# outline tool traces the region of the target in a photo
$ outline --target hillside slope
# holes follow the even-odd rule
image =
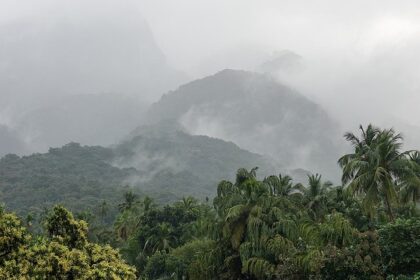
[[[231,179],[239,167],[251,168],[258,166],[262,175],[272,174],[276,169],[269,159],[257,154],[242,149],[233,143],[205,136],[194,136],[187,133],[184,128],[171,122],[164,122],[156,125],[139,127],[125,140],[114,148],[116,156],[114,164],[121,167],[134,167],[140,172],[140,176],[131,178],[131,182],[139,185],[146,190],[154,191],[158,188],[179,197],[182,194],[195,195],[201,197],[214,195],[217,182],[223,179]]]
[[[235,144],[204,136],[193,136],[183,132],[181,128],[168,125],[160,125],[151,127],[142,127],[133,132],[125,141],[111,148],[96,146],[82,146],[76,143],[71,143],[59,148],[52,148],[46,153],[20,157],[12,154],[4,156],[0,161],[0,200],[8,208],[22,214],[30,212],[41,213],[43,209],[57,203],[61,203],[73,210],[80,211],[97,207],[104,199],[113,205],[122,200],[124,192],[130,189],[138,193],[150,195],[160,202],[170,202],[192,194],[202,200],[215,194],[217,183],[223,179],[231,179],[237,169],[241,167],[251,168],[258,165],[261,169],[261,174],[271,174],[276,170],[264,157],[239,148]]]
[[[186,84],[162,97],[160,101],[152,105],[148,114],[148,120],[152,123],[164,120],[176,120],[186,127],[187,131],[193,134],[206,135],[234,142],[242,148],[262,154],[269,155],[291,168],[304,168],[323,173],[330,177],[334,176],[336,170],[336,162],[339,152],[335,139],[340,137],[335,123],[321,107],[297,92],[278,83],[268,76],[245,71],[233,70],[225,70],[212,75]]]
[[[83,147],[75,143],[71,143],[59,148],[51,148],[48,153],[21,157],[11,154],[7,155],[0,160],[0,199],[9,208],[24,213],[29,211],[40,212],[44,207],[48,207],[57,203],[63,203],[71,209],[80,210],[95,206],[103,199],[115,201],[120,200],[124,191],[121,187],[121,182],[136,170],[132,169],[123,169],[117,168],[108,163],[113,157],[112,150],[101,147]]]

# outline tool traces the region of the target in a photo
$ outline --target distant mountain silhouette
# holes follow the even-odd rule
[[[181,84],[185,79],[185,75],[175,70],[168,64],[164,55],[157,45],[147,24],[137,13],[118,5],[119,9],[126,10],[106,13],[80,14],[76,20],[70,17],[27,18],[0,26],[0,115],[11,119],[15,130],[25,139],[31,152],[44,152],[51,146],[60,146],[72,141],[88,144],[108,145],[115,142],[138,125],[146,104],[158,99],[162,93]],[[0,141],[0,150],[18,151],[2,147]]]
[[[166,61],[165,57],[157,45],[147,24],[140,17],[112,18],[112,14],[106,16],[80,20],[53,19],[31,19],[12,23],[0,27],[0,89],[2,93],[2,97],[7,96],[10,102],[19,97],[26,97],[32,106],[33,101],[43,96],[54,96],[68,94],[89,94],[108,93],[131,94],[144,96],[152,100],[158,98],[161,93],[180,84],[185,79],[184,75],[171,68]]]
[[[0,157],[10,153],[21,154],[27,151],[26,148],[25,143],[21,140],[20,135],[17,134],[17,132],[4,125],[0,125]]]
[[[49,147],[56,147],[71,142],[76,142],[88,145],[98,145],[107,146],[116,143],[136,127],[141,122],[146,107],[138,99],[127,96],[121,96],[114,94],[101,94],[93,95],[85,94],[83,95],[75,95],[65,96],[53,101],[50,101],[48,105],[29,111],[22,117],[17,125],[17,129],[21,132],[22,136],[26,138],[32,152],[43,152],[47,151]]]
[[[148,121],[152,123],[165,119],[175,120],[184,125],[190,133],[210,136],[234,142],[244,149],[271,156],[290,168],[303,168],[323,173],[327,177],[333,177],[337,170],[336,163],[339,153],[334,139],[341,137],[335,123],[321,107],[297,92],[285,86],[278,83],[273,79],[265,75],[239,70],[224,70],[213,75],[186,84],[166,94],[156,103],[151,106],[148,115]]]

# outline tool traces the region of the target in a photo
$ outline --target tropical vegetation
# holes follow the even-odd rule
[[[108,204],[104,199],[96,212],[82,211],[76,212],[76,218],[62,206],[56,206],[47,212],[40,221],[41,227],[35,229],[28,217],[22,219],[2,209],[0,216],[0,275],[7,279],[31,278],[40,279],[176,279],[392,279],[420,279],[420,160],[419,151],[402,151],[403,137],[390,129],[381,129],[370,125],[360,128],[360,136],[348,132],[345,137],[353,147],[353,151],[337,160],[343,172],[341,185],[337,186],[317,174],[308,174],[307,183],[295,183],[291,177],[283,174],[259,177],[257,169],[238,169],[234,180],[224,180],[218,183],[214,199],[199,199],[187,197],[166,205],[159,204],[150,197],[127,190],[118,204]],[[110,207],[115,211],[115,219],[110,223],[106,217]]]

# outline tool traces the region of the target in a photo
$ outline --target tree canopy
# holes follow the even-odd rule
[[[214,199],[200,199],[188,196],[168,204],[160,204],[148,196],[128,190],[124,193],[118,192],[118,203],[108,203],[106,199],[101,200],[96,211],[81,211],[75,216],[61,205],[46,210],[41,220],[42,229],[34,229],[30,215],[23,219],[2,209],[0,213],[0,276],[7,279],[207,279],[267,280],[276,279],[411,279],[420,279],[420,228],[419,189],[420,161],[419,151],[402,151],[403,138],[391,129],[385,130],[370,125],[366,128],[360,127],[361,137],[348,132],[345,136],[355,150],[337,161],[343,170],[341,186],[334,185],[319,174],[308,174],[306,183],[295,183],[292,177],[282,174],[259,177],[257,167],[251,169],[239,168],[232,180],[223,180],[216,186]],[[104,220],[108,211],[115,211],[115,219],[110,223]]]

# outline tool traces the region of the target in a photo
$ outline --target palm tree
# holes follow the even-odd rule
[[[401,202],[406,203],[411,203],[415,204],[416,202],[420,201],[420,178],[419,180],[420,174],[420,152],[417,151],[410,153],[409,157],[412,163],[412,172],[405,176],[405,180],[400,184],[400,196]]]
[[[274,196],[268,181],[262,182],[256,180],[256,170],[255,168],[250,171],[243,169],[238,170],[235,184],[223,180],[218,187],[218,194],[214,201],[215,207],[219,215],[223,234],[223,241],[225,237],[229,242],[234,253],[228,256],[224,261],[232,275],[229,276],[233,279],[236,272],[242,272],[253,276],[257,279],[262,279],[266,276],[273,275],[275,268],[275,264],[270,256],[273,254],[277,255],[284,251],[292,249],[292,242],[279,234],[282,232],[290,232],[288,223],[284,221],[284,214],[281,209],[288,199],[281,196]],[[279,177],[273,176],[278,179],[271,178],[270,182],[280,186]],[[278,222],[270,226],[266,220],[274,219]]]
[[[256,172],[258,169],[258,167],[253,167],[249,172],[247,169],[243,168],[238,169],[236,175],[236,184],[239,185],[246,181],[247,180],[252,179],[256,179]]]
[[[124,202],[119,204],[118,207],[120,211],[120,212],[124,212],[126,210],[131,209],[134,204],[138,202],[138,195],[132,192],[133,191],[129,191],[124,194]]]
[[[345,138],[350,141],[354,148],[354,153],[348,154],[340,158],[338,162],[343,171],[342,179],[343,185],[347,185],[353,194],[361,195],[363,199],[363,206],[370,218],[374,217],[376,206],[383,202],[390,220],[394,220],[393,204],[397,203],[397,184],[406,184],[410,181],[414,182],[413,171],[412,173],[413,162],[408,158],[409,152],[400,152],[403,139],[401,135],[395,133],[393,129],[381,130],[369,124],[366,130],[360,125],[361,134],[360,138],[351,133],[346,133]]]
[[[300,184],[293,184],[292,182],[292,178],[289,176],[282,176],[280,173],[279,176],[274,176],[274,175],[267,177],[262,181],[266,184],[267,184],[271,191],[275,196],[288,196],[294,194],[301,194],[305,191],[304,190],[303,186]]]
[[[247,229],[258,223],[259,215],[261,212],[261,205],[269,193],[268,189],[262,183],[255,180],[244,181],[244,182],[238,186],[238,193],[239,197],[234,198],[235,203],[227,208],[227,212],[224,218],[224,229],[225,235],[230,237],[233,249],[238,249],[244,234]]]
[[[352,239],[354,229],[342,213],[335,212],[329,215],[324,215],[326,208],[331,183],[322,181],[319,174],[309,176],[309,187],[301,190],[293,184],[289,176],[272,176],[267,178],[262,182],[255,179],[256,175],[243,169],[239,169],[235,184],[224,180],[219,184],[217,194],[214,202],[223,234],[216,241],[223,246],[227,246],[223,263],[229,274],[229,279],[306,279],[309,274],[320,269],[322,254],[322,248],[327,244],[339,247],[348,246]],[[296,191],[302,191],[305,205],[299,200],[291,200],[290,195]],[[322,224],[311,218],[311,214],[315,214],[316,219],[323,218]]]
[[[140,218],[137,212],[135,211],[127,210],[118,215],[114,224],[115,231],[117,235],[118,239],[122,240],[123,241],[127,241],[133,234],[136,230],[137,229],[139,224]]]
[[[147,196],[143,199],[142,204],[144,213],[145,212],[147,212],[152,209],[156,206],[154,203],[153,199],[148,196]]]
[[[318,220],[325,214],[327,210],[328,194],[332,187],[332,183],[328,181],[323,182],[321,180],[322,175],[316,174],[314,175],[308,175],[308,188],[304,190],[304,195],[305,203],[309,209],[313,214],[315,219]]]
[[[121,240],[126,241],[135,233],[139,226],[141,219],[145,213],[151,210],[156,206],[151,198],[147,196],[141,201],[138,200],[138,196],[130,191],[124,194],[125,201],[118,205],[119,209],[121,213],[117,217],[115,221],[114,226],[117,236]]]
[[[105,221],[105,218],[109,211],[109,206],[105,200],[104,200],[99,204],[98,209],[98,213],[101,218],[101,221],[104,225]]]
[[[197,200],[194,198],[190,196],[188,197],[183,197],[182,200],[177,203],[177,205],[187,213],[190,214],[194,214],[198,215],[199,210],[198,207]]]
[[[295,268],[304,266],[306,270],[314,269],[321,256],[321,252],[318,247],[321,237],[318,226],[306,213],[300,202],[295,202],[287,196],[302,188],[292,185],[290,177],[274,176],[268,177],[262,182],[255,179],[256,175],[241,168],[238,172],[236,184],[225,181],[221,182],[218,187],[218,195],[215,200],[215,207],[222,221],[223,237],[230,241],[232,253],[225,258],[224,262],[230,271],[237,271],[241,272],[251,279],[290,279]],[[303,190],[310,206],[314,209],[321,208],[321,204],[330,186],[330,183],[322,183],[319,175],[309,176],[310,186],[307,190]],[[337,223],[337,231],[326,232],[322,237],[338,243],[343,241],[339,226],[347,223]],[[306,250],[307,245],[310,249]]]
[[[165,222],[157,224],[153,229],[153,233],[146,241],[144,247],[144,251],[150,251],[154,253],[158,251],[164,251],[169,252],[175,242],[177,241],[171,225]]]

